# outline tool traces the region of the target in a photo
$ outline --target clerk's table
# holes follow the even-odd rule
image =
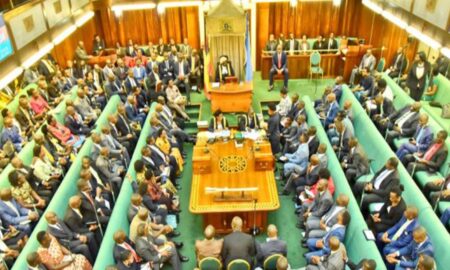
[[[218,233],[227,233],[231,231],[230,224],[233,217],[237,215],[244,220],[244,230],[250,230],[254,224],[262,231],[267,227],[267,212],[277,210],[280,206],[274,174],[274,158],[272,154],[270,144],[265,138],[264,132],[260,131],[238,133],[226,131],[222,133],[200,132],[197,137],[197,142],[193,154],[193,173],[190,202],[190,212],[203,215],[203,226],[213,225]]]

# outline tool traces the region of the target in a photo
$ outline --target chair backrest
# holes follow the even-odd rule
[[[200,270],[218,270],[222,269],[222,263],[217,258],[211,257],[207,257],[200,260],[199,265]]]
[[[377,71],[379,72],[383,72],[385,65],[385,59],[383,56],[379,61],[377,67]]]
[[[228,264],[227,270],[250,270],[250,264],[246,261],[242,259],[236,259],[232,261]]]
[[[265,259],[264,264],[264,270],[276,270],[277,260],[283,255],[279,254],[273,254]]]
[[[320,65],[321,60],[321,56],[319,52],[317,51],[313,51],[310,56],[310,65],[312,66],[316,66]]]

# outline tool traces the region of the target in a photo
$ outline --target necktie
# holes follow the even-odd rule
[[[142,261],[141,260],[140,258],[135,251],[128,243],[124,242],[123,244],[125,248],[131,252],[135,261],[138,262]]]
[[[373,187],[376,189],[379,189],[380,187],[380,186],[384,180],[390,172],[389,170],[385,170],[375,179]]]
[[[281,69],[281,54],[278,54],[278,69]]]
[[[183,65],[180,61],[179,65],[180,75],[183,76],[184,76],[184,72]]]

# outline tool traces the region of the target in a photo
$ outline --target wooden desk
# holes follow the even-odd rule
[[[258,143],[259,151],[254,152],[256,142],[245,139],[242,148],[236,148],[234,140],[223,142],[217,142],[203,146],[196,145],[194,149],[193,164],[193,173],[190,202],[190,212],[203,215],[203,225],[212,224],[218,233],[227,233],[231,231],[231,219],[236,215],[241,217],[244,222],[244,230],[248,231],[253,225],[254,215],[253,211],[256,207],[255,224],[263,231],[267,226],[267,212],[277,210],[280,206],[273,170],[274,161],[269,142]],[[258,191],[245,194],[256,200],[256,204],[252,201],[232,201],[224,202],[213,199],[221,194],[206,194],[205,187],[222,188],[244,188],[257,187]],[[240,196],[239,192],[229,195]],[[233,171],[229,173],[226,169]]]
[[[225,84],[221,84],[219,88],[213,89],[210,83],[207,87],[210,97],[211,101],[211,108],[213,112],[219,109],[223,112],[248,112],[252,102],[252,93],[253,85],[250,81],[250,83],[243,83],[237,84],[233,83]]]

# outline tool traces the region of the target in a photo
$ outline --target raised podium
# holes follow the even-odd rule
[[[253,90],[253,84],[250,82],[245,82],[237,83],[235,82],[225,83],[226,84],[211,83],[207,86],[208,92],[210,96],[211,102],[211,108],[213,112],[219,109],[223,112],[248,112],[249,108],[251,107]]]

